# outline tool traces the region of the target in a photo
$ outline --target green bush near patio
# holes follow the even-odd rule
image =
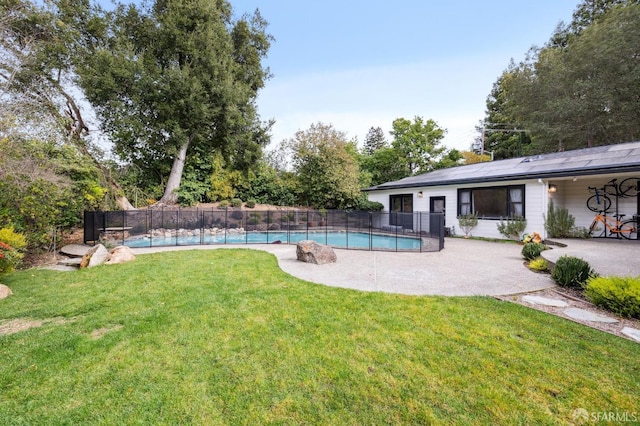
[[[527,260],[532,260],[538,258],[542,252],[547,249],[547,246],[541,243],[533,242],[529,242],[524,245],[521,252],[522,256]]]
[[[582,290],[588,279],[597,275],[588,262],[580,258],[571,256],[563,255],[556,262],[551,275],[559,286]]]
[[[635,412],[640,391],[639,344],[538,311],[486,297],[423,297],[361,292],[317,285],[291,277],[280,270],[274,255],[249,249],[185,250],[141,256],[127,264],[64,272],[32,269],[13,273],[2,279],[15,293],[0,303],[0,331],[24,321],[39,321],[42,326],[0,336],[0,424],[432,424],[565,424],[571,422],[575,408],[584,408],[591,412]]]
[[[610,277],[595,277],[588,280],[585,287],[585,294],[590,301],[596,305],[603,307],[614,313],[624,317],[640,319],[640,277],[620,277],[612,276]]]

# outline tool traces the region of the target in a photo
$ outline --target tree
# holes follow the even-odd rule
[[[360,198],[359,171],[357,163],[350,150],[349,143],[344,132],[337,131],[332,126],[321,123],[311,125],[308,130],[296,132],[294,138],[289,139],[286,143],[290,151],[294,170],[298,177],[303,199],[307,205],[311,205],[318,208],[349,208],[357,206]]]
[[[371,127],[365,137],[364,145],[363,149],[363,153],[367,155],[372,155],[378,150],[387,147],[388,143],[384,135],[383,130],[379,127]]]
[[[77,225],[81,221],[83,209],[92,209],[103,207],[104,191],[99,182],[99,171],[92,162],[69,145],[59,145],[54,141],[34,139],[17,131],[9,133],[4,125],[0,134],[0,220],[1,226],[10,225],[27,236],[30,248],[46,248],[54,227],[69,227]]]
[[[81,85],[99,114],[103,129],[113,139],[116,154],[144,169],[145,164],[153,163],[164,181],[167,165],[171,165],[160,203],[176,203],[185,165],[191,152],[220,152],[228,163],[246,168],[260,157],[261,147],[268,142],[267,125],[259,122],[255,102],[258,91],[270,74],[261,65],[261,60],[266,54],[272,38],[265,32],[266,24],[258,12],[233,22],[231,5],[225,0],[213,2],[205,0],[157,0],[149,9],[121,5],[109,16],[109,32],[94,46],[92,59],[79,71]]]
[[[512,61],[509,66],[493,85],[491,92],[486,101],[486,115],[484,121],[477,129],[481,134],[479,143],[484,145],[482,151],[488,151],[493,153],[493,158],[497,160],[521,156],[530,153],[532,142],[529,135],[525,133],[525,125],[519,121],[515,114],[515,110],[512,105],[512,88],[516,66]]]
[[[392,146],[402,160],[408,176],[416,174],[423,173],[433,170],[434,165],[446,149],[439,146],[446,132],[446,130],[439,127],[436,122],[430,119],[425,122],[422,117],[416,116],[413,122],[404,118],[399,118],[393,121],[391,135],[395,138],[392,142]]]
[[[640,4],[613,7],[579,34],[568,39],[568,44],[561,48],[548,47],[538,51],[531,61],[521,64],[516,71],[511,93],[515,114],[520,117],[534,134],[537,145],[544,151],[571,149],[623,142],[637,139],[640,134],[640,111],[638,104],[640,89],[640,65],[637,58],[640,41]]]
[[[491,161],[491,157],[490,156],[485,154],[481,155],[474,152],[468,151],[462,151],[461,154],[464,160],[464,164],[467,165]]]
[[[611,9],[616,6],[622,6],[640,3],[638,0],[585,0],[577,6],[572,15],[572,21],[568,24],[560,24],[552,36],[547,46],[553,48],[564,48],[568,46],[571,38],[578,36],[587,28],[600,19]]]
[[[447,168],[459,166],[464,159],[463,154],[459,151],[455,149],[449,149],[444,152],[433,166],[434,170]]]
[[[369,174],[370,178],[370,185],[378,185],[387,182],[398,180],[408,176],[408,172],[403,159],[398,151],[391,147],[386,147],[377,150],[371,155],[362,155],[360,158],[360,165],[361,171]]]
[[[4,113],[13,115],[19,126],[25,129],[49,130],[55,127],[59,131],[57,139],[71,145],[94,164],[100,171],[104,182],[111,190],[119,206],[125,209],[132,208],[121,189],[101,163],[98,154],[90,142],[88,125],[83,116],[81,104],[75,96],[77,87],[75,83],[77,64],[87,58],[83,56],[89,51],[89,41],[102,30],[102,21],[90,6],[87,0],[73,2],[61,1],[44,2],[42,7],[25,0],[7,0],[0,4],[0,94],[3,101]]]

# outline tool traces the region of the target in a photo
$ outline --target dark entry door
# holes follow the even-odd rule
[[[443,213],[444,217],[445,209],[445,196],[435,196],[430,198],[430,213]],[[430,215],[430,220],[429,229],[431,234],[438,234],[439,230],[440,222],[439,215]]]
[[[390,225],[396,226],[400,226],[404,229],[413,229],[413,194],[402,194],[400,195],[394,195],[390,196],[390,207],[391,205]]]

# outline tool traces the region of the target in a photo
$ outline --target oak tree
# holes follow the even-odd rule
[[[235,20],[228,0],[156,0],[151,6],[121,5],[108,14],[109,30],[93,51],[93,60],[79,72],[81,84],[89,100],[97,110],[103,129],[114,142],[115,151],[122,159],[145,167],[152,164],[166,182],[161,203],[171,204],[176,202],[184,168],[191,152],[221,153],[229,164],[247,168],[260,157],[261,149],[268,141],[268,124],[261,123],[257,114],[256,97],[269,75],[268,69],[262,67],[261,61],[270,47],[271,37],[265,31],[267,24],[258,11]]]

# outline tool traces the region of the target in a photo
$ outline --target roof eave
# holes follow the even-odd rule
[[[613,167],[586,169],[579,169],[555,171],[531,173],[516,174],[501,176],[494,176],[474,178],[444,180],[442,181],[429,181],[395,185],[391,184],[384,184],[361,190],[366,192],[370,191],[422,187],[458,185],[476,183],[501,182],[515,180],[542,179],[579,176],[594,175],[617,173],[636,172],[640,171],[640,164],[634,163],[635,164],[622,165]]]

